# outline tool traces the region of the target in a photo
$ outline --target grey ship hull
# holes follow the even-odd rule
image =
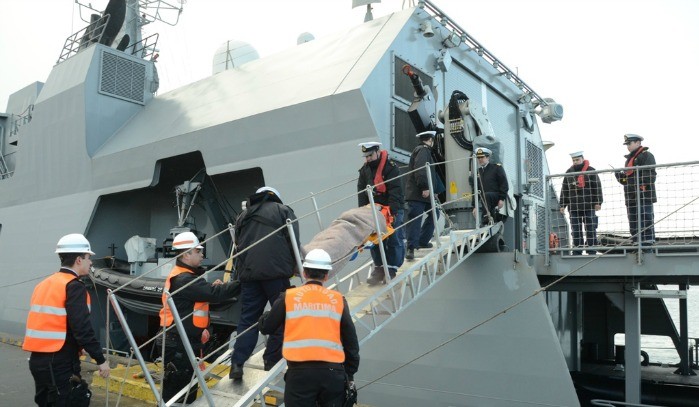
[[[380,140],[398,163],[406,164],[415,141],[408,113],[414,91],[399,71],[405,62],[420,72],[427,85],[465,92],[489,117],[488,125],[504,146],[500,154],[514,192],[530,202],[530,220],[544,205],[543,188],[523,188],[530,178],[549,174],[538,124],[525,125],[532,106],[522,101],[522,89],[477,52],[452,50],[453,61],[448,68],[438,54],[444,47],[439,36],[424,39],[415,28],[428,19],[443,37],[445,29],[423,9],[412,9],[387,16],[327,38],[227,71],[162,95],[153,95],[158,81],[154,63],[96,44],[57,64],[43,87],[34,84],[10,98],[10,114],[24,110],[21,100],[33,100],[32,120],[4,138],[3,152],[12,176],[0,179],[0,258],[5,285],[0,289],[0,332],[22,336],[34,282],[58,269],[52,249],[59,236],[73,232],[85,233],[96,252],[126,258],[124,242],[133,235],[157,237],[161,242],[178,219],[171,205],[173,188],[204,168],[233,207],[261,185],[274,185],[301,216],[314,212],[309,194],[345,184],[320,196],[319,207],[340,201],[320,212],[326,222],[356,204],[354,178],[361,163],[356,143],[368,140]],[[505,406],[538,404],[575,406],[579,404],[569,372],[578,368],[579,345],[573,342],[579,327],[565,317],[577,310],[576,294],[556,293],[532,297],[513,310],[459,337],[466,330],[525,298],[540,287],[536,276],[547,268],[539,262],[541,241],[546,235],[542,221],[530,231],[520,210],[504,229],[507,248],[528,247],[528,254],[484,254],[473,257],[362,347],[362,369],[357,379],[368,386],[362,396],[375,405],[436,406],[467,405]],[[103,67],[113,60],[141,76],[128,76],[129,94],[104,86],[121,78]],[[197,229],[211,237],[226,226],[214,223],[203,209],[194,208]],[[214,265],[228,257],[229,248],[215,241],[207,245],[207,256]],[[321,229],[312,215],[301,221],[301,241],[306,242]],[[452,338],[456,338],[394,374],[373,382],[379,376]],[[460,207],[453,216],[468,228],[470,208]],[[437,106],[445,106],[449,95],[437,97]],[[95,325],[104,341],[105,324]],[[7,117],[0,118],[5,128],[11,128]]]

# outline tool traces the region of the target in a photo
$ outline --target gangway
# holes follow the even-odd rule
[[[371,286],[360,283],[368,273],[371,261],[341,278],[336,278],[329,287],[341,291],[348,301],[351,314],[357,330],[360,346],[365,343],[443,278],[455,269],[493,237],[501,232],[502,224],[499,223],[476,229],[468,230],[452,230],[446,236],[442,236],[433,249],[417,251],[415,261],[404,263],[395,277],[385,285]],[[283,393],[284,386],[283,373],[286,367],[284,358],[269,371],[263,371],[262,351],[258,351],[245,365],[245,374],[242,381],[236,382],[225,377],[210,389],[203,389],[211,397],[200,397],[192,406],[211,405],[237,407],[247,406],[255,402],[265,405],[265,394],[271,390]],[[217,360],[225,360],[230,353],[230,349]],[[180,391],[183,395],[187,388]]]

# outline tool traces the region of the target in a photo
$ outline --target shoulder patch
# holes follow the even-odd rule
[[[498,166],[502,166],[502,164],[500,163],[495,164]]]

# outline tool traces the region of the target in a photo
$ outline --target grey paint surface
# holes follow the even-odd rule
[[[561,347],[542,295],[535,296],[502,314],[509,307],[526,298],[539,288],[535,270],[520,263],[514,265],[512,253],[474,255],[397,318],[361,348],[362,363],[357,379],[358,386],[363,387],[389,371],[425,353],[425,356],[360,390],[361,400],[371,405],[434,406],[468,405],[491,406],[536,405],[579,406]],[[461,336],[465,332],[492,317],[490,321]]]

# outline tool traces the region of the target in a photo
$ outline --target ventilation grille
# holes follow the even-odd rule
[[[100,93],[137,103],[144,104],[145,72],[145,65],[141,63],[107,52],[102,51],[102,59],[100,81]]]
[[[530,194],[543,198],[543,150],[528,140],[526,140],[527,175],[529,180],[537,179],[538,182],[531,184]]]
[[[536,205],[536,210],[537,232],[537,253],[545,253],[546,249],[546,239],[548,239],[548,234],[546,230],[546,208],[540,205]]]

